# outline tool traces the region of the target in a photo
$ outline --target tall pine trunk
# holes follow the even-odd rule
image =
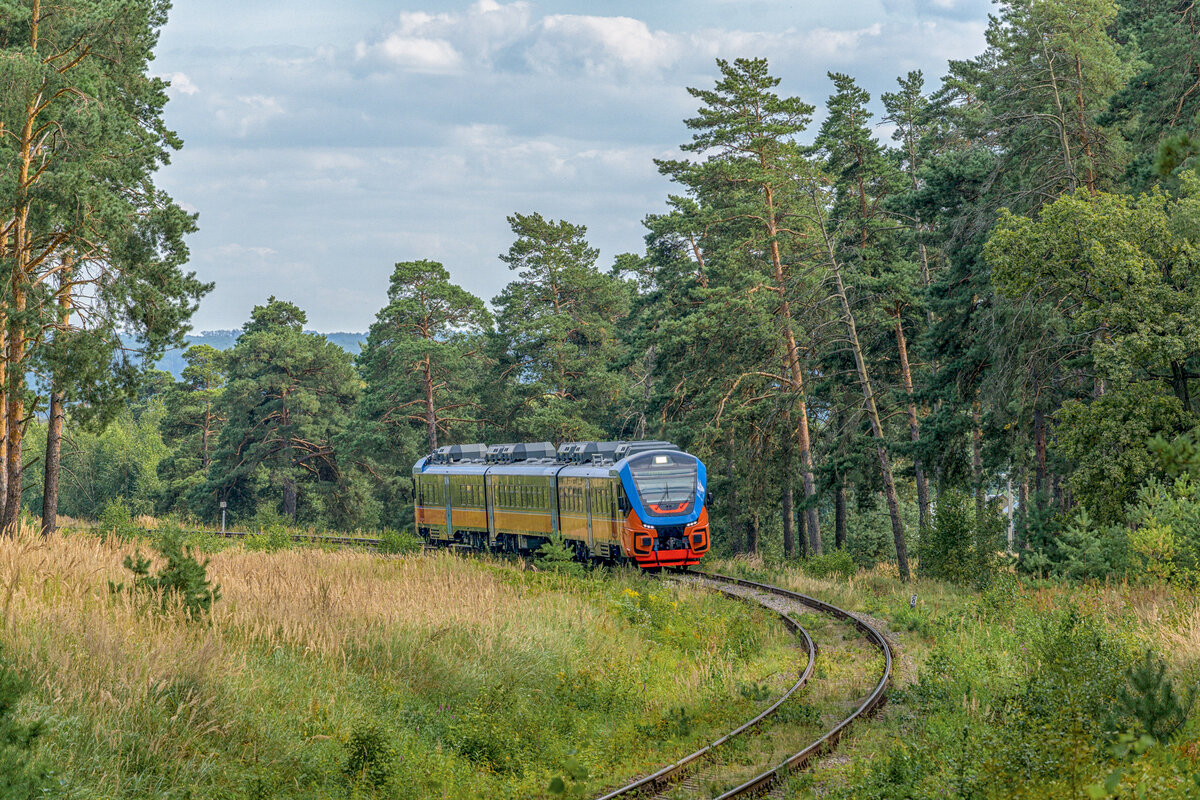
[[[42,107],[42,96],[39,91],[29,98],[25,106],[18,142],[18,171],[15,190],[10,286],[7,299],[9,308],[4,355],[7,366],[5,408],[6,423],[4,456],[6,476],[5,499],[0,525],[6,532],[15,532],[20,517],[23,485],[23,435],[25,430],[24,383],[27,344],[25,322],[29,272],[32,259],[32,237],[29,228],[30,199],[29,190],[33,180],[32,170],[35,152],[35,123]],[[40,0],[32,0],[31,9],[30,47],[33,54],[38,52],[39,23],[41,19]]]
[[[908,402],[907,408],[911,441],[915,446],[919,445],[920,433],[920,425],[914,395],[914,386],[910,367],[906,337],[904,331],[902,317],[899,309],[896,309],[896,332],[902,377]],[[922,530],[928,526],[929,498],[927,480],[919,454],[914,447],[913,460],[914,478],[918,497],[919,515],[919,525]]]
[[[972,403],[972,476],[973,480],[976,515],[976,520],[982,520],[986,503],[986,498],[983,484],[981,410],[980,402],[977,400]]]
[[[759,544],[760,522],[759,515],[755,513],[751,515],[747,531],[747,552],[751,555],[757,555],[759,551]]]
[[[844,482],[839,482],[835,494],[835,547],[840,550],[845,548],[847,535],[846,532],[847,510],[847,494]]]
[[[790,302],[787,295],[787,285],[777,237],[778,233],[773,188],[768,184],[763,184],[767,215],[766,219],[770,256],[774,272],[775,287],[780,299],[779,310],[787,348],[787,358],[792,390],[796,393],[798,415],[797,438],[802,471],[802,480],[808,517],[807,524],[810,545],[814,554],[821,554],[820,523],[815,501],[816,488],[811,448],[811,440],[803,372],[800,363],[799,352],[794,333]]]
[[[782,502],[783,542],[784,555],[787,560],[795,557],[794,503],[793,490],[790,480],[790,475],[788,475],[788,481],[783,493]]]
[[[61,376],[52,373],[45,454],[41,536],[48,539],[57,529],[57,514],[62,438],[64,422],[64,395],[61,385]],[[59,333],[64,334],[69,330],[72,302],[71,298],[72,258],[66,256],[59,277],[58,303],[59,307]]]
[[[48,538],[57,530],[57,513],[62,435],[64,419],[63,394],[56,386],[52,386],[50,397],[44,477],[41,534],[43,538]]]
[[[835,284],[835,294],[841,306],[849,342],[853,353],[858,380],[864,396],[864,401],[880,465],[885,497],[891,522],[899,572],[902,580],[907,581],[911,579],[903,522],[900,513],[898,499],[890,456],[873,387],[858,334],[854,315],[849,303],[839,261],[827,228],[821,206],[822,198],[814,192],[813,198],[814,212],[819,222],[822,236]]]
[[[7,499],[7,460],[5,456],[7,441],[7,351],[6,342],[7,316],[0,312],[0,521],[4,518]]]
[[[434,402],[433,381],[431,362],[431,358],[427,353],[423,373],[425,410],[428,446],[430,454],[437,450],[438,445],[437,430],[436,407]]]

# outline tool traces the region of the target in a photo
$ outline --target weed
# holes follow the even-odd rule
[[[858,567],[850,553],[846,550],[833,550],[821,555],[811,556],[802,563],[802,568],[805,573],[815,578],[835,578],[847,580],[854,576],[858,571]]]
[[[354,729],[345,745],[345,763],[342,771],[351,786],[365,786],[377,792],[386,790],[393,779],[392,771],[396,753],[383,730],[371,724],[362,724]]]
[[[385,529],[379,533],[378,537],[380,542],[378,548],[379,552],[387,554],[403,554],[419,552],[422,548],[422,543],[415,535],[408,531],[398,531],[391,529]]]

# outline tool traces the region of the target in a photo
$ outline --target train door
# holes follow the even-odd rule
[[[587,542],[590,551],[594,551],[593,516],[593,497],[590,478],[584,478],[584,489],[587,524]]]
[[[444,482],[445,500],[446,526],[446,533],[448,541],[453,539],[452,514],[451,483],[451,477],[447,475],[443,477]]]
[[[486,520],[488,531],[489,541],[493,546],[495,543],[496,535],[493,494],[492,487],[493,479],[489,472],[485,472],[484,479],[484,502],[486,510]]]
[[[551,518],[551,526],[553,535],[557,536],[561,534],[559,515],[559,508],[557,476],[553,475],[548,478],[549,503]]]

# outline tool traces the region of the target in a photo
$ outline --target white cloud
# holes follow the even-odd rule
[[[579,62],[588,73],[605,73],[615,66],[636,71],[658,70],[673,65],[684,51],[684,37],[651,29],[643,22],[634,18],[573,15],[550,15],[541,20],[541,40],[529,50],[528,58],[541,68],[558,69],[565,63]]]
[[[168,96],[189,95],[193,95],[199,92],[199,88],[192,82],[188,75],[182,72],[174,72],[159,76],[171,83],[168,89]]]
[[[236,243],[229,243],[215,248],[216,255],[226,258],[231,258],[244,259],[250,257],[260,258],[265,258],[276,254],[276,250],[272,248],[263,246],[246,246]]]
[[[258,94],[241,96],[233,100],[217,99],[218,108],[215,112],[215,118],[222,127],[240,138],[244,138],[253,131],[266,125],[269,120],[285,113],[282,104],[274,97]]]
[[[418,72],[452,72],[458,69],[462,62],[462,57],[452,45],[443,39],[433,39],[393,34],[375,47],[376,52],[395,65]]]
[[[525,2],[500,3],[495,0],[481,0],[462,13],[403,12],[399,16],[394,30],[373,43],[361,39],[354,47],[355,60],[371,62],[378,70],[389,67],[414,72],[456,72],[467,62],[487,65],[495,54],[528,34],[531,26],[529,5]]]
[[[167,121],[188,143],[160,174],[163,188],[200,213],[200,229],[192,240],[193,268],[218,286],[196,317],[201,328],[242,324],[250,304],[280,291],[302,304],[318,329],[364,329],[380,304],[393,262],[414,258],[440,259],[463,286],[486,299],[512,277],[496,256],[513,241],[504,215],[532,211],[586,225],[604,263],[615,253],[643,247],[643,216],[660,210],[671,187],[653,165],[653,158],[680,157],[677,146],[691,137],[682,120],[695,114],[698,102],[684,87],[711,87],[718,77],[713,58],[768,57],[783,94],[800,96],[820,107],[832,88],[825,71],[849,72],[871,93],[878,123],[880,92],[894,90],[896,76],[920,67],[933,90],[948,58],[966,58],[982,50],[988,0],[958,0],[949,13],[935,7],[950,0],[811,0],[803,12],[773,10],[766,18],[733,1],[716,15],[713,0],[695,0],[695,16],[647,3],[644,10],[622,3],[626,16],[605,15],[606,4],[561,4],[474,0],[420,3],[425,11],[395,12],[381,28],[361,3],[335,10],[332,0],[315,0],[341,27],[318,32],[301,44],[278,32],[213,50],[211,35],[190,34],[186,49],[164,47],[157,63],[173,84]],[[877,126],[877,135],[887,142],[891,126]]]

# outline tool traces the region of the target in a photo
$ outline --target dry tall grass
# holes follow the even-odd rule
[[[672,707],[724,692],[734,694],[748,667],[720,650],[720,637],[714,634],[703,651],[685,659],[642,638],[642,632],[568,578],[540,577],[531,585],[509,569],[443,554],[385,558],[365,552],[298,549],[258,553],[235,547],[211,554],[208,573],[223,595],[203,621],[190,620],[181,606],[163,612],[143,593],[113,592],[108,584],[131,579],[122,562],[138,545],[82,534],[57,536],[45,543],[29,529],[14,538],[0,537],[0,650],[35,682],[35,703],[74,738],[59,756],[64,773],[92,772],[93,787],[105,794],[155,793],[175,779],[163,765],[191,763],[186,780],[211,769],[217,742],[245,742],[240,751],[254,752],[273,736],[290,736],[302,744],[346,735],[366,710],[355,687],[365,677],[376,690],[405,697],[446,697],[461,682],[463,703],[495,673],[519,677],[526,664],[563,664],[559,680],[609,683],[630,673],[642,688],[632,692],[652,720]],[[622,758],[651,756],[654,741],[632,747],[627,734]],[[675,598],[713,601],[702,589],[677,588]],[[153,774],[158,783],[130,789],[129,780]],[[279,731],[262,731],[260,724],[278,718]],[[282,752],[295,754],[299,745],[288,742]]]

